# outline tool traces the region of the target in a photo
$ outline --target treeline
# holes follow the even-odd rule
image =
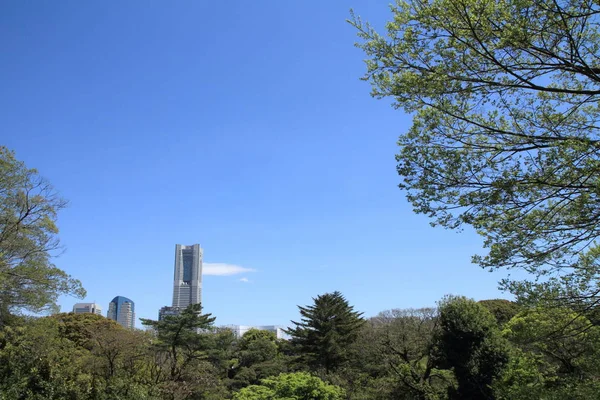
[[[317,296],[311,305],[299,307],[301,319],[288,329],[290,340],[277,339],[272,332],[252,330],[237,339],[230,330],[214,327],[215,317],[202,313],[199,305],[191,306],[179,316],[171,316],[161,321],[142,320],[147,330],[128,330],[98,315],[64,313],[42,318],[13,318],[0,332],[0,398],[5,399],[386,399],[593,399],[600,393],[600,366],[597,362],[600,349],[600,328],[583,315],[567,309],[524,308],[507,300],[474,301],[463,297],[446,297],[434,308],[389,310],[367,320],[353,308],[339,292]]]

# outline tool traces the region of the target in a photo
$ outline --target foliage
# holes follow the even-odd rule
[[[275,358],[277,355],[277,350],[276,335],[272,332],[254,329],[249,329],[241,338],[238,344],[239,352],[240,365],[245,366],[253,365],[259,363]]]
[[[512,318],[520,311],[521,307],[516,303],[508,300],[502,299],[494,299],[490,300],[482,300],[477,302],[489,310],[495,318],[500,327],[506,323]]]
[[[344,392],[341,388],[325,383],[320,379],[305,372],[299,372],[295,373],[281,374],[279,376],[262,380],[260,385],[253,385],[241,390],[234,395],[234,399],[239,400],[273,400],[277,399],[296,400],[340,400],[344,399]]]
[[[279,352],[279,346],[275,333],[263,330],[251,329],[242,336],[238,342],[235,354],[236,362],[232,369],[232,388],[237,389],[253,384],[257,384],[261,380],[270,376],[275,376],[288,370],[284,362],[288,359]]]
[[[9,399],[45,399],[84,398],[92,389],[92,376],[84,368],[87,361],[87,352],[77,348],[73,342],[61,337],[58,333],[58,324],[56,320],[45,318],[20,326],[6,326],[0,334],[0,392]]]
[[[519,349],[513,349],[508,364],[500,377],[494,382],[493,386],[495,397],[500,400],[518,400],[541,399],[548,399],[553,398],[551,391],[545,389],[548,384],[552,384],[554,377],[550,374],[544,374],[545,364],[540,358],[528,352],[523,351]]]
[[[176,347],[183,347],[194,344],[199,336],[201,331],[211,328],[216,318],[211,316],[211,314],[202,314],[202,308],[200,304],[192,304],[182,310],[178,315],[167,315],[158,321],[146,319],[141,319],[143,325],[151,328],[157,333],[157,345],[169,348]]]
[[[448,387],[456,385],[452,371],[440,369],[434,364],[431,356],[434,349],[434,334],[437,329],[437,313],[435,309],[426,308],[424,309],[395,309],[382,312],[367,321],[360,331],[352,350],[353,358],[344,369],[325,375],[328,381],[345,389],[349,399],[362,400],[413,399],[446,399]]]
[[[598,220],[600,152],[598,129],[600,110],[597,106],[600,84],[597,56],[600,52],[599,3],[591,0],[406,0],[398,0],[392,8],[393,20],[387,24],[387,37],[379,35],[372,27],[353,16],[352,23],[363,41],[358,45],[368,56],[365,79],[372,84],[372,95],[378,98],[390,97],[395,100],[394,106],[413,114],[413,125],[399,138],[398,172],[404,178],[401,184],[416,212],[428,215],[434,223],[451,229],[470,224],[484,239],[487,255],[473,257],[484,268],[521,268],[543,280],[503,281],[503,285],[532,303],[541,300],[565,303],[592,303],[599,298],[598,265],[600,253]]]
[[[376,333],[377,353],[379,362],[384,364],[395,379],[391,395],[408,399],[423,400],[443,399],[450,388],[455,386],[454,376],[451,371],[437,368],[432,357],[434,350],[434,338],[438,328],[438,317],[435,308],[401,310],[397,309],[382,312],[372,319],[373,327]]]
[[[215,368],[219,377],[225,381],[232,377],[232,371],[237,362],[235,358],[235,348],[238,340],[232,330],[225,328],[212,328],[212,334],[206,337],[206,360],[212,364]]]
[[[60,313],[50,316],[49,318],[57,321],[60,336],[65,338],[75,343],[76,345],[84,347],[88,345],[92,334],[100,330],[111,329],[119,329],[122,327],[114,321],[103,317],[103,316],[91,313],[83,313],[79,314],[71,313]]]
[[[442,369],[453,369],[458,385],[456,389],[449,388],[450,399],[484,399],[493,398],[492,384],[502,373],[509,360],[509,347],[506,341],[500,334],[493,316],[484,306],[464,297],[447,297],[439,303],[439,319],[440,329],[437,333],[435,363]]]
[[[18,161],[12,152],[0,145],[0,328],[11,314],[23,310],[34,312],[39,312],[56,310],[56,300],[60,294],[69,294],[82,297],[86,294],[79,281],[74,279],[50,262],[54,251],[59,249],[58,230],[56,223],[57,213],[67,204],[56,193],[53,187],[33,169],[28,169],[23,162]]]
[[[144,332],[124,328],[113,321],[94,314],[59,314],[43,318],[22,317],[0,330],[0,397],[9,399],[138,400],[241,399],[286,399],[421,400],[482,399],[522,400],[534,398],[551,400],[596,398],[599,391],[600,328],[578,313],[566,308],[525,308],[504,325],[502,333],[494,316],[488,309],[495,304],[502,311],[504,303],[477,302],[461,297],[445,297],[437,309],[386,310],[365,322],[346,304],[360,324],[351,341],[346,342],[345,362],[328,371],[319,366],[312,375],[306,372],[288,373],[300,367],[308,368],[289,355],[295,353],[303,362],[314,358],[313,348],[278,340],[269,331],[251,330],[238,339],[228,329],[212,329],[214,317],[202,314],[199,306],[192,307],[181,314],[162,321],[144,321],[153,328]]]
[[[591,398],[590,393],[598,393],[600,386],[597,381],[600,371],[598,363],[600,356],[600,327],[594,326],[583,316],[563,308],[555,309],[537,308],[524,311],[513,318],[506,326],[503,333],[510,341],[519,347],[520,356],[516,365],[510,365],[505,377],[497,386],[498,391],[506,398],[526,398],[534,392],[542,393],[539,397],[582,399]]]
[[[335,370],[347,363],[352,356],[349,351],[351,345],[357,338],[359,330],[364,323],[361,313],[355,311],[338,291],[317,296],[314,300],[314,305],[304,307],[300,306],[301,322],[291,321],[296,326],[286,331],[291,337],[291,344],[295,347],[301,358],[302,362],[315,372],[322,369],[327,373]]]
[[[201,390],[207,384],[217,387],[219,386],[214,365],[206,361],[210,334],[206,332],[211,328],[215,318],[208,314],[201,314],[202,308],[200,304],[191,304],[177,315],[169,315],[158,321],[146,319],[141,319],[143,325],[150,327],[154,330],[156,337],[152,344],[155,358],[155,366],[151,372],[153,380],[160,385],[163,396],[175,399],[184,399]]]
[[[346,391],[348,399],[364,399],[374,400],[390,398],[390,394],[394,392],[396,381],[391,375],[389,366],[384,362],[381,351],[379,331],[375,327],[372,319],[368,319],[359,331],[355,342],[351,345],[349,350],[352,356],[348,363],[342,368],[325,375],[320,376],[332,384],[342,387]]]
[[[50,317],[30,320],[20,326],[5,327],[0,336],[0,392],[6,394],[8,398],[71,399],[138,399],[151,398],[152,388],[144,383],[143,368],[147,360],[145,356],[146,336],[143,332],[127,330],[114,322],[93,314],[60,314]]]

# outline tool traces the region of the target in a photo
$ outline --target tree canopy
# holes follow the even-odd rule
[[[495,317],[497,322],[501,326],[508,322],[512,318],[520,311],[520,307],[517,303],[504,299],[492,299],[488,300],[482,300],[477,303],[481,304]]]
[[[314,304],[306,307],[298,306],[302,318],[300,322],[291,321],[296,326],[288,329],[287,333],[291,335],[291,342],[301,355],[304,362],[313,370],[323,369],[327,372],[333,371],[344,364],[350,357],[350,346],[357,338],[359,329],[365,322],[362,317],[362,313],[356,312],[339,291],[318,296],[314,299]]]
[[[452,371],[438,368],[433,357],[436,347],[434,339],[439,329],[437,309],[431,308],[421,309],[395,309],[382,312],[370,320],[375,336],[369,339],[376,344],[376,362],[380,365],[384,365],[392,374],[394,383],[390,392],[386,394],[386,398],[396,397],[400,394],[406,394],[406,398],[417,400],[437,400],[446,399],[448,390],[456,385]]]
[[[200,304],[191,304],[176,315],[169,315],[158,321],[146,319],[141,319],[143,325],[152,328],[157,338],[153,344],[157,351],[164,359],[164,369],[171,380],[185,380],[185,376],[188,366],[206,358],[207,342],[202,334],[202,330],[207,330],[211,328],[216,318],[208,314],[202,314],[202,308]]]
[[[358,45],[368,55],[365,79],[371,83],[373,97],[394,99],[394,106],[413,115],[413,125],[400,136],[397,169],[403,180],[401,184],[416,212],[428,215],[434,223],[451,229],[470,224],[484,239],[487,254],[474,256],[474,261],[486,268],[521,268],[541,279],[537,281],[505,280],[502,285],[525,298],[591,303],[599,299],[598,270],[599,248],[600,150],[598,97],[600,93],[600,33],[598,29],[600,7],[597,2],[586,0],[409,0],[395,2],[385,37],[354,15],[352,21],[362,41]]]
[[[383,311],[360,326],[350,339],[343,342],[335,331],[320,331],[337,339],[336,346],[327,341],[318,342],[328,352],[344,347],[345,353],[334,353],[344,362],[331,364],[328,371],[316,361],[318,347],[278,340],[272,332],[252,330],[237,338],[230,329],[212,329],[213,317],[202,313],[197,304],[179,315],[147,324],[152,328],[145,331],[128,329],[99,315],[66,313],[43,317],[20,317],[0,328],[0,393],[11,399],[134,400],[249,399],[367,399],[371,400],[528,399],[596,399],[599,389],[600,330],[585,317],[567,308],[525,308],[502,325],[487,308],[499,301],[478,302],[462,297],[444,297],[437,308]]]
[[[556,399],[588,399],[597,397],[600,387],[597,377],[600,373],[598,362],[600,355],[600,328],[591,324],[584,316],[564,308],[537,308],[524,310],[511,319],[504,327],[503,334],[516,348],[512,352],[511,359],[503,376],[495,385],[497,399],[529,399],[533,398]]]
[[[23,162],[17,160],[13,152],[0,145],[0,327],[9,314],[23,310],[38,312],[56,309],[56,301],[59,295],[66,294],[82,297],[86,294],[78,280],[72,278],[62,270],[56,267],[51,261],[55,251],[59,248],[58,229],[56,223],[57,214],[67,203],[57,195],[53,187],[33,169],[28,169]]]
[[[508,342],[501,336],[494,317],[484,306],[468,298],[451,296],[441,300],[439,308],[439,320],[440,328],[436,335],[435,341],[436,353],[434,362],[440,367],[453,370],[458,384],[456,388],[449,387],[449,399],[494,399],[492,384],[502,374],[509,359],[509,349]]]
[[[343,389],[326,383],[320,379],[305,372],[296,372],[298,373],[281,374],[278,376],[262,380],[260,385],[254,385],[244,388],[234,395],[234,399],[239,400],[274,400],[278,399],[301,400],[341,400],[345,398]]]

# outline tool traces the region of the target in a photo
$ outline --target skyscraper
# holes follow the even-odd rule
[[[94,303],[76,303],[73,307],[73,313],[77,314],[84,313],[91,313],[99,315],[103,314],[102,313],[101,308],[98,304]]]
[[[174,279],[172,307],[182,309],[191,304],[196,304],[201,302],[202,259],[202,250],[198,244],[188,246],[177,244],[175,254]]]
[[[127,328],[135,328],[135,305],[133,301],[125,297],[121,296],[116,296],[109,304],[109,306],[107,314],[107,318],[117,321],[121,325]]]

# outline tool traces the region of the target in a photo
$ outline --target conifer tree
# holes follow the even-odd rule
[[[318,296],[314,299],[314,304],[306,307],[299,306],[301,318],[300,322],[291,321],[296,326],[288,329],[287,333],[292,337],[291,343],[300,356],[300,360],[312,370],[323,370],[327,373],[334,371],[345,364],[351,356],[350,345],[357,339],[359,330],[365,322],[361,313],[355,311],[339,291]]]
[[[177,380],[181,379],[184,373],[186,368],[196,360],[200,360],[206,358],[206,341],[200,331],[211,328],[216,318],[211,316],[211,314],[202,314],[202,308],[200,304],[191,304],[178,315],[165,316],[164,318],[158,321],[146,319],[141,319],[143,325],[153,328],[156,334],[156,339],[154,346],[158,354],[162,353],[166,359],[166,367],[169,371],[170,379]]]

